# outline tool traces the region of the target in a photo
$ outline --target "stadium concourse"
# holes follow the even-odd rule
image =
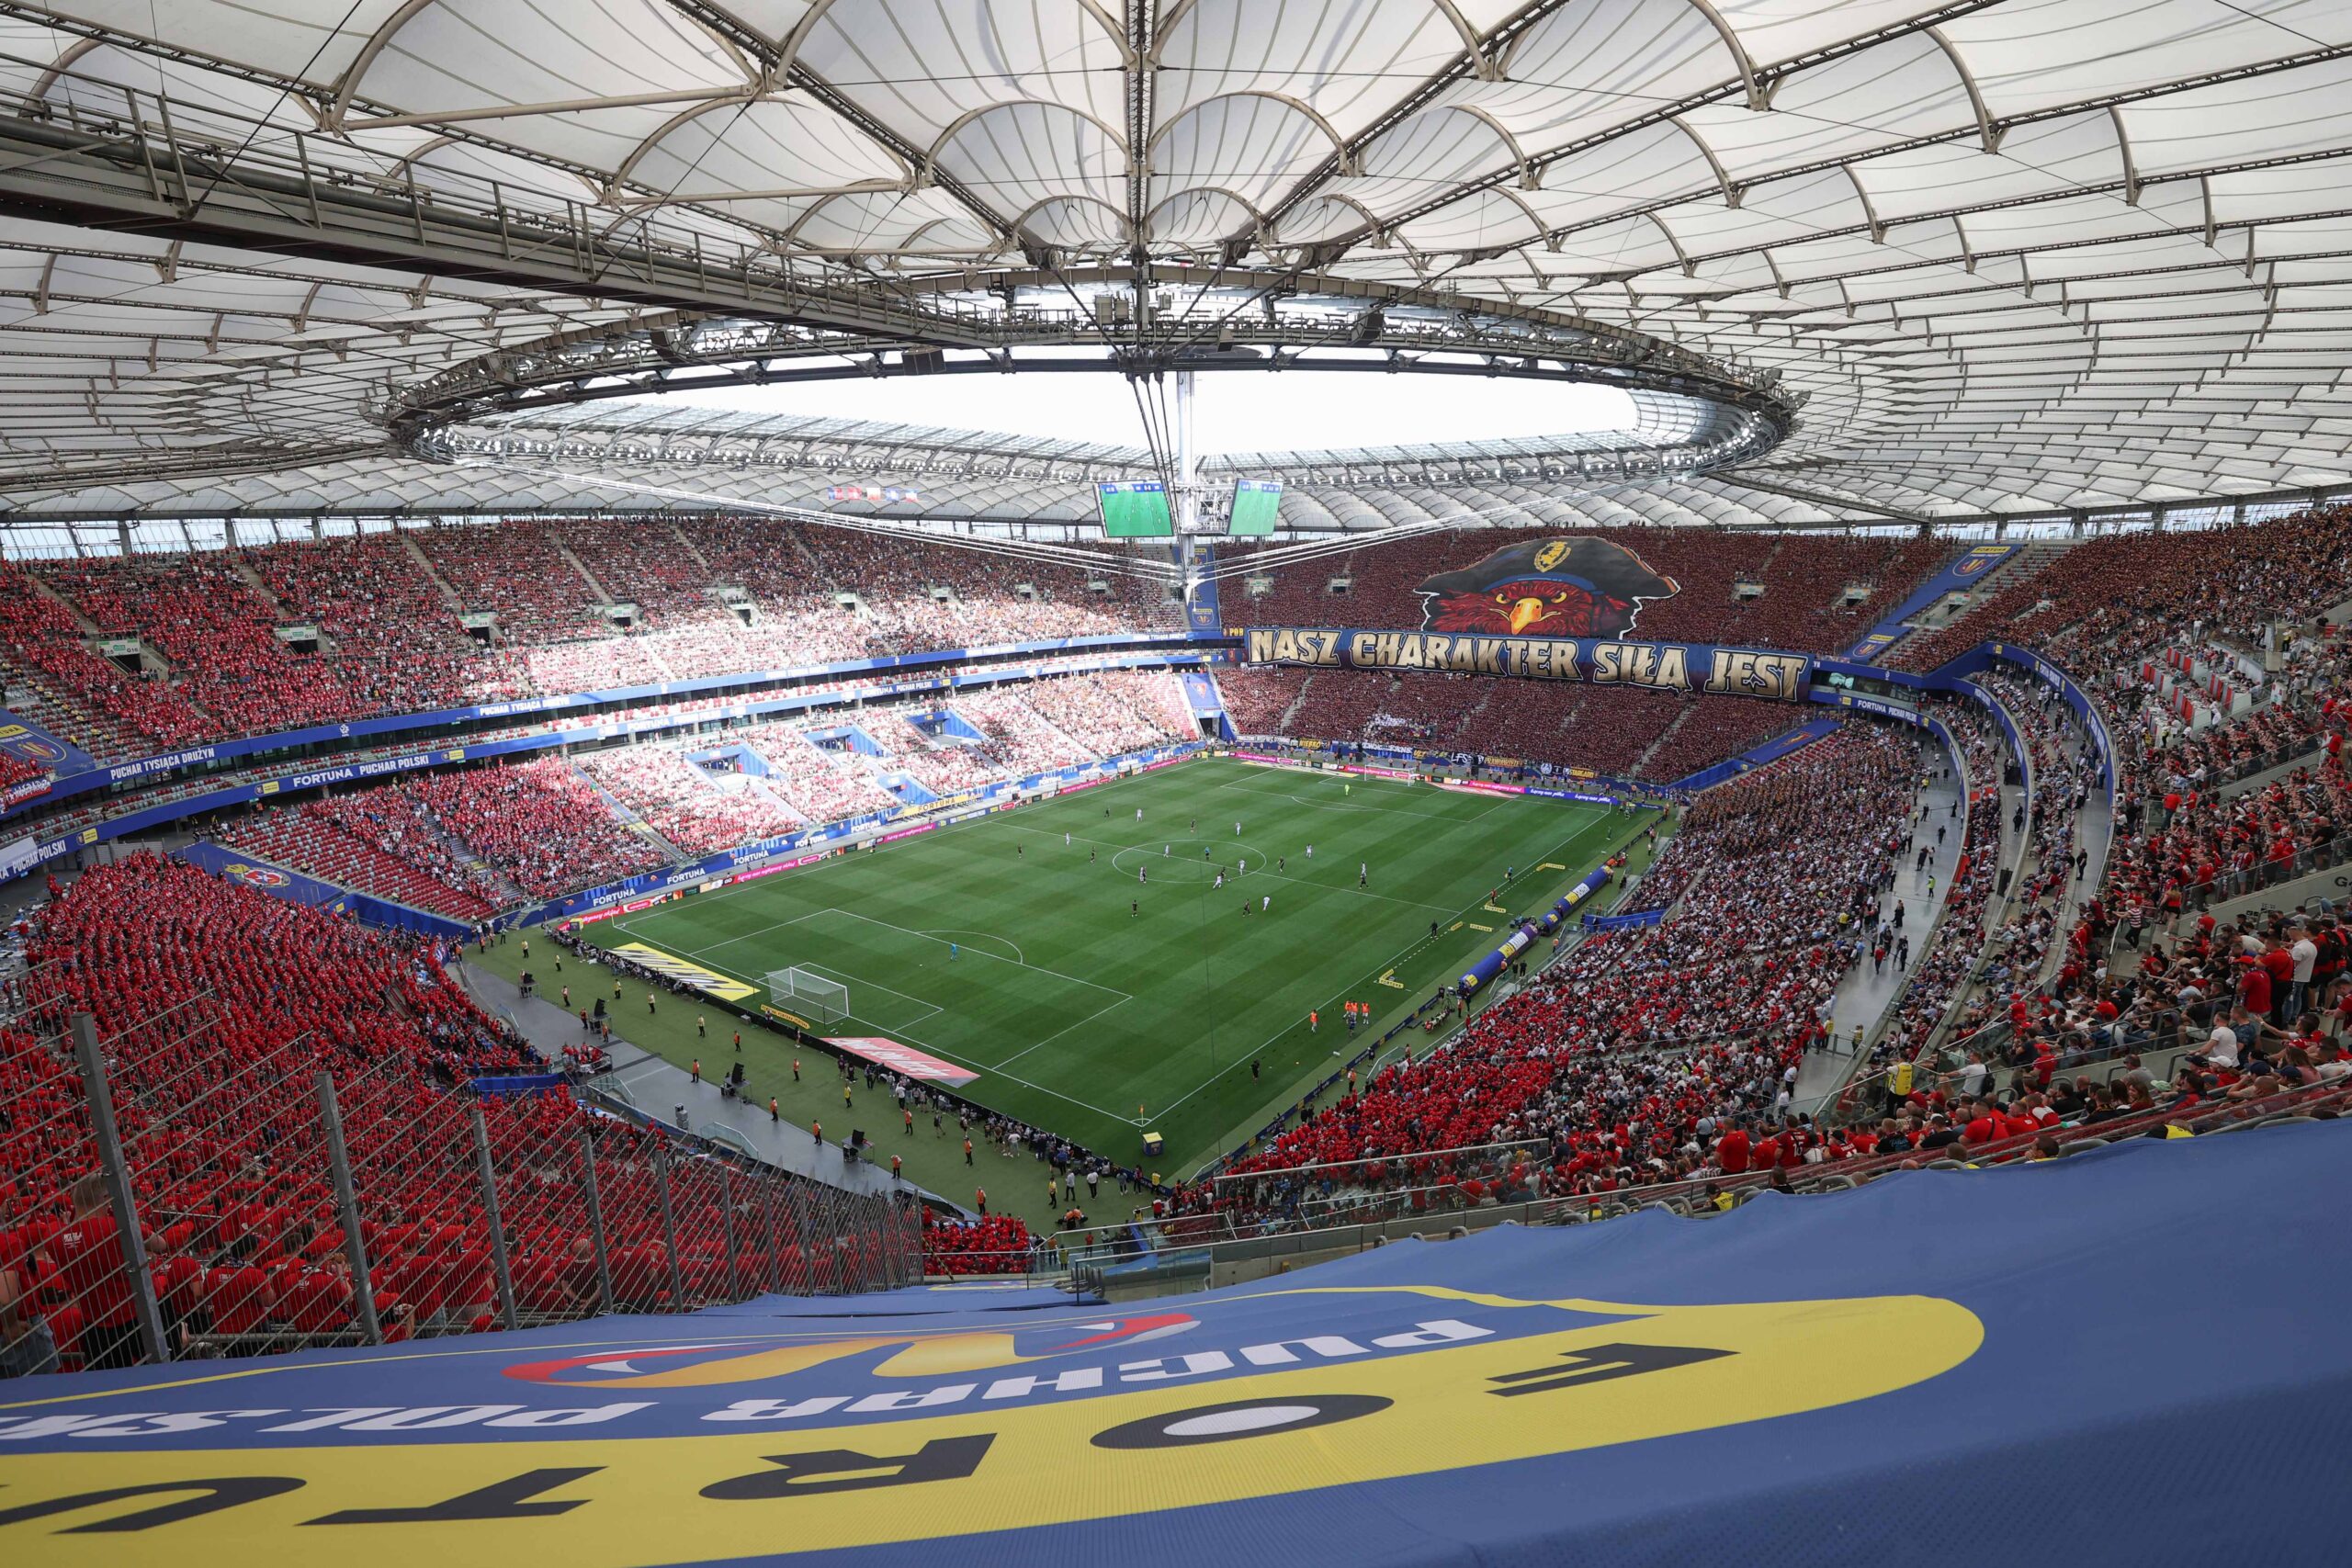
[[[2341,1562],[2352,1528],[2338,1216],[2351,1100],[2352,360],[2352,8],[2321,0],[0,0],[0,1562]]]

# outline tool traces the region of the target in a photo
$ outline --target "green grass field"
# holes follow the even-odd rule
[[[1146,1127],[1166,1137],[1162,1169],[1185,1172],[1254,1130],[1365,1042],[1343,1028],[1341,999],[1370,1003],[1377,1032],[1489,948],[1507,923],[1487,897],[1516,867],[1504,906],[1521,915],[1547,905],[1637,826],[1600,807],[1494,795],[1214,760],[1186,763],[586,928],[606,948],[638,942],[758,986],[769,972],[797,965],[847,986],[852,1017],[823,1033],[886,1036],[978,1073],[959,1093],[1121,1159],[1137,1156]],[[755,1084],[781,1076],[754,1059]]]

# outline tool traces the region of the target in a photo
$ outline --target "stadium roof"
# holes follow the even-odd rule
[[[542,405],[678,384],[716,365],[752,378],[995,367],[1113,338],[1164,358],[1222,345],[1237,363],[1346,347],[1368,362],[1584,375],[1715,407],[1724,425],[1645,476],[1665,510],[1849,518],[1967,517],[2335,487],[2352,478],[2352,10],[2330,0],[620,0],[555,7],[516,0],[0,0],[0,502],[27,510],[172,509],[259,493],[279,505],[435,505],[465,490],[416,432],[555,417]],[[1534,481],[1560,502],[1632,481],[1582,472]],[[511,479],[492,504],[561,503]]]

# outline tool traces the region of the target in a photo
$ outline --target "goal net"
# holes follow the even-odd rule
[[[846,986],[797,966],[767,973],[764,981],[775,1003],[822,1023],[838,1022],[849,1016],[849,995]]]

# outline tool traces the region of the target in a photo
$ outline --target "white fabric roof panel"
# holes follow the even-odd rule
[[[1781,376],[1809,400],[1797,431],[1756,470],[1893,486],[1919,507],[1980,513],[2338,471],[2345,464],[2340,418],[2279,439],[2243,420],[2346,405],[2352,282],[2352,7],[2322,0],[1157,0],[1135,51],[1115,0],[0,0],[0,89],[80,115],[120,114],[126,89],[171,96],[175,126],[235,148],[299,133],[317,166],[462,197],[494,183],[510,204],[760,246],[885,289],[961,272],[982,309],[990,271],[1155,255],[1451,290],[1630,327]],[[386,452],[382,411],[397,390],[485,354],[628,322],[645,308],[377,266],[275,256],[0,215],[0,482],[10,498],[85,493],[83,468],[114,455],[210,446],[286,456],[288,497],[344,462],[383,464],[380,485],[341,474],[345,493],[427,498],[418,465]],[[1671,512],[1784,518],[1789,503],[1730,486]]]

